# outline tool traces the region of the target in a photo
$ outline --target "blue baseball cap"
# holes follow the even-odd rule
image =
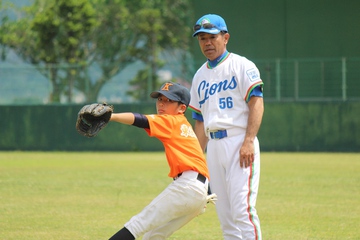
[[[195,37],[198,33],[202,32],[212,34],[217,34],[221,32],[221,31],[226,32],[228,32],[227,27],[225,21],[221,16],[214,14],[208,14],[203,16],[196,22],[196,23],[193,28],[194,32],[192,36]]]

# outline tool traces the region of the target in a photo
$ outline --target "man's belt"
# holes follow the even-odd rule
[[[227,133],[227,131],[225,130],[217,130],[219,131],[215,131],[211,132],[210,130],[209,134],[211,139],[220,139],[224,138],[228,136]]]

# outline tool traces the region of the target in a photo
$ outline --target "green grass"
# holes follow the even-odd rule
[[[25,239],[29,240],[50,239],[68,240],[81,239],[107,239],[122,227],[124,223],[144,207],[172,181],[167,177],[168,167],[163,153],[114,153],[84,152],[78,153],[56,152],[0,152],[0,239],[5,240]],[[264,240],[347,239],[360,239],[360,154],[340,153],[262,153],[261,177],[257,208],[260,217]],[[214,205],[208,205],[207,211],[171,236],[171,240],[178,239],[201,240],[222,239]]]

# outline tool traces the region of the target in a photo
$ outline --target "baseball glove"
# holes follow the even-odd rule
[[[79,133],[80,134],[87,137],[93,137],[97,135],[99,131],[105,127],[108,123],[113,112],[113,106],[109,105],[105,103],[101,104],[97,103],[93,103],[95,104],[86,105],[82,107],[78,114],[76,124],[76,128]]]

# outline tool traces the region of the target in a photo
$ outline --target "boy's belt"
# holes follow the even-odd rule
[[[197,180],[205,184],[206,180],[206,177],[199,173],[198,172],[197,179]],[[175,180],[181,176],[182,174],[183,173],[179,173],[174,179]]]

